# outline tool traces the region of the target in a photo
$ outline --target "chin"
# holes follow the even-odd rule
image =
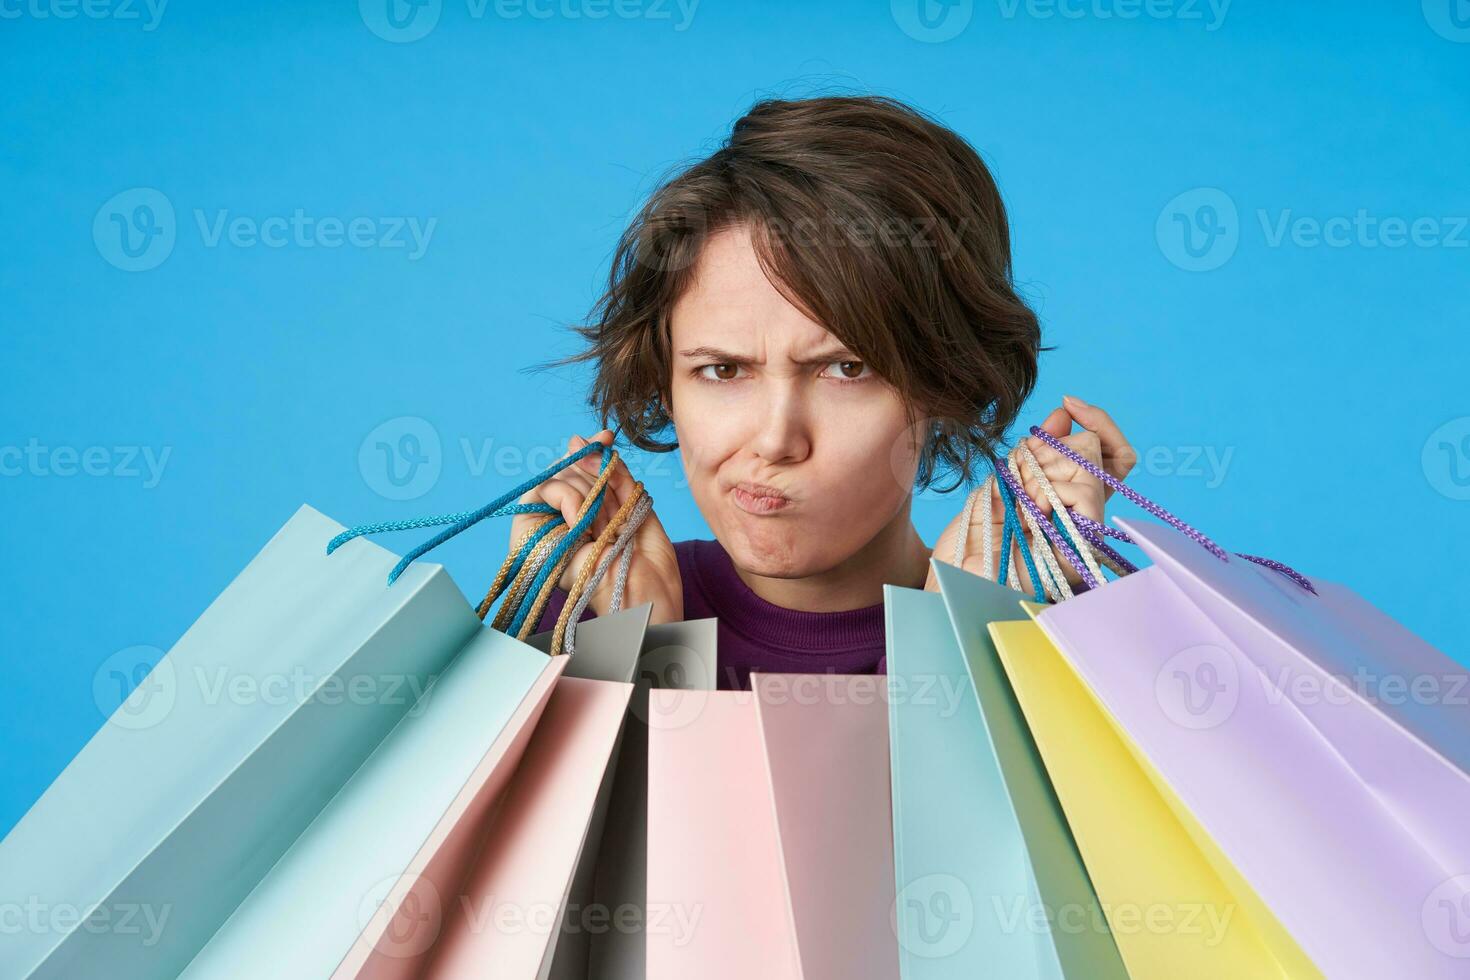
[[[770,529],[750,528],[743,522],[735,522],[727,533],[720,535],[720,542],[737,566],[750,573],[771,578],[799,578],[822,571],[822,557],[817,544],[821,539],[819,531],[790,522],[762,521]]]

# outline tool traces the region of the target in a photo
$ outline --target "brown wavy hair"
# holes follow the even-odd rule
[[[916,488],[928,488],[942,471],[958,474],[950,489],[972,480],[972,466],[995,453],[1035,384],[1041,347],[1038,318],[1014,287],[1007,215],[998,188],[978,153],[955,132],[901,101],[879,96],[827,96],[801,99],[763,99],[741,116],[715,152],[668,175],[651,194],[616,244],[607,287],[585,324],[572,328],[588,343],[584,349],[547,367],[594,361],[597,370],[587,400],[607,428],[610,421],[635,447],[661,453],[679,447],[668,435],[671,359],[670,312],[689,282],[704,239],[723,228],[748,225],[763,271],[787,299],[831,333],[900,393],[912,421],[927,420],[929,433],[916,476]]]

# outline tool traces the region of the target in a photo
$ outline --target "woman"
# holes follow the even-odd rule
[[[624,598],[627,606],[653,601],[652,623],[718,616],[720,688],[747,688],[751,671],[867,673],[884,670],[883,584],[936,589],[928,560],[952,561],[959,516],[930,548],[909,519],[912,494],[952,472],[956,486],[982,478],[1035,382],[1041,345],[1038,319],[1013,288],[1007,217],[996,185],[976,152],[957,134],[902,103],[877,96],[761,101],[736,122],[724,146],[661,184],[618,242],[607,288],[589,325],[577,329],[590,346],[560,364],[591,360],[597,368],[589,403],[631,443],[648,451],[679,450],[692,493],[716,538],[672,542],[651,512],[637,532]],[[1103,410],[1069,396],[1042,426],[1121,479],[1136,459],[1122,433]],[[1065,506],[1101,521],[1106,492],[1101,483],[1033,438],[1027,441]],[[594,453],[521,498],[556,507],[570,524],[591,489],[600,463]],[[595,523],[558,584],[568,590],[602,528],[632,490],[633,478],[618,465]],[[606,576],[588,604],[593,615],[609,609],[613,576]],[[539,625],[551,629],[567,597],[556,592]],[[521,541],[535,517],[514,519],[510,540]],[[1046,512],[1046,497],[1029,481],[1025,489]],[[578,435],[568,443],[569,454],[588,443]],[[979,572],[978,553],[962,567]],[[610,445],[612,430],[591,437]]]

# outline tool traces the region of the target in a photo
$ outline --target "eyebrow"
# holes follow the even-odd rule
[[[678,351],[679,355],[688,358],[707,358],[719,363],[743,365],[757,363],[754,358],[743,356],[711,346],[699,346],[694,348]],[[827,349],[805,358],[792,359],[793,363],[804,365],[825,364],[844,359],[858,359],[847,348],[837,347]]]

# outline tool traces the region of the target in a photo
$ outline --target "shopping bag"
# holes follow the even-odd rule
[[[424,694],[424,703],[393,730],[184,971],[189,980],[246,975],[317,977],[329,976],[355,942],[382,889],[394,886],[429,841],[444,847],[443,837],[491,805],[497,777],[513,766],[521,734],[530,732],[565,661],[553,660],[494,630],[483,628]],[[443,830],[438,825],[447,808],[455,816]]]
[[[618,779],[629,767],[622,766],[622,751],[630,712],[614,743],[587,827],[585,841],[575,860],[575,869],[564,908],[562,926],[551,936],[546,975],[554,980],[587,977],[590,937],[600,925],[598,913],[592,906],[592,890],[613,789]],[[565,676],[632,684],[634,680],[640,655],[647,636],[647,619],[653,604],[647,603],[636,633],[627,628],[617,642],[609,643],[596,627],[581,627],[575,655],[571,657]],[[555,629],[531,637],[528,643],[549,653],[553,645]],[[598,617],[595,623],[610,617]]]
[[[1317,966],[1330,977],[1464,977],[1469,936],[1470,871],[1446,863],[1451,844],[1425,816],[1434,801],[1422,800],[1371,763],[1370,749],[1346,744],[1352,732],[1332,721],[1323,705],[1276,686],[1280,677],[1268,668],[1300,634],[1274,634],[1260,608],[1252,608],[1252,625],[1231,621],[1231,634],[1203,611],[1162,562],[1039,614],[1037,621],[1134,745]],[[1275,591],[1283,602],[1309,607],[1318,600],[1272,570],[1239,569],[1260,579],[1256,597]],[[1164,552],[1159,543],[1180,532],[1119,521],[1121,527],[1165,558],[1184,553],[1187,537]],[[1382,760],[1404,759],[1411,732],[1381,740]],[[1370,717],[1345,698],[1337,699],[1343,716]],[[1365,778],[1365,771],[1385,776],[1387,790]],[[1314,578],[1320,595],[1335,589]]]
[[[1313,592],[1249,563],[1220,561],[1177,532],[1148,523],[1124,527],[1170,581],[1251,660],[1260,682],[1278,689],[1439,861],[1447,874],[1470,871],[1470,838],[1464,817],[1470,812],[1470,672],[1342,585],[1312,578]]]
[[[888,791],[886,706],[883,679],[875,676],[754,674],[750,691],[652,690],[649,717],[647,978],[679,977],[886,978],[895,975],[898,959],[891,922],[893,887]]]
[[[882,677],[867,675],[753,673],[751,677],[770,798],[775,813],[785,896],[790,911],[801,976],[806,980],[889,980],[898,974],[898,949],[890,918],[895,898],[890,811],[886,688]]]
[[[422,697],[422,701],[386,738],[182,974],[190,980],[245,975],[315,978],[329,976],[390,975],[410,959],[404,952],[425,939],[432,923],[421,918],[459,885],[463,856],[516,770],[557,679],[577,658],[552,657],[489,627],[483,627]],[[584,655],[601,661],[620,653],[630,664],[650,608],[646,605],[583,627]],[[406,907],[418,914],[414,935],[406,935],[395,912]]]
[[[584,929],[587,962],[582,972],[578,942],[564,959],[560,939],[554,972],[566,964],[569,974],[553,973],[553,977],[594,977],[603,980],[644,980],[647,968],[648,752],[649,690],[656,689],[715,690],[717,678],[717,620],[710,618],[653,625],[646,632],[634,690],[618,753],[618,764],[593,877],[590,908],[603,918],[602,924]]]
[[[396,935],[410,937],[406,944],[378,948],[379,956],[358,974],[339,971],[336,977],[421,977],[425,980],[475,980],[489,976],[514,980],[544,977],[549,970],[552,942],[561,925],[578,858],[618,731],[623,723],[633,685],[563,676],[559,681],[522,759],[452,901],[444,902],[441,929],[416,906],[398,907]],[[421,936],[433,938],[426,950]]]
[[[64,979],[99,975],[127,980],[177,975],[350,777],[480,626],[457,589],[440,567],[420,563],[387,590],[383,582],[397,557],[369,541],[356,541],[328,556],[325,546],[343,527],[303,506],[199,617],[0,843],[0,904],[45,909],[53,927],[15,932],[0,943],[0,976]]]
[[[1226,552],[1208,538],[1035,427],[1032,434],[1171,526],[1118,521],[1120,533],[1094,525],[1089,536],[1101,530],[1142,545],[1156,564],[1038,615],[1040,625],[1147,761],[1317,966],[1329,976],[1461,976],[1470,945],[1470,848],[1457,830],[1466,800],[1466,745],[1470,743],[1470,717],[1463,699],[1467,672],[1339,585],[1306,578],[1279,562]],[[1407,700],[1375,687],[1386,679],[1424,695]]]
[[[1127,977],[1029,734],[1003,678],[987,629],[989,622],[1023,618],[1016,591],[935,560],[942,595],[890,585],[885,588],[895,866],[901,975],[907,980],[992,975],[1019,978]]]
[[[1303,980],[1322,976],[1263,903],[1220,854],[1187,809],[1132,746],[1035,622],[991,622],[989,631],[1070,826],[1132,980],[1236,980],[1243,977]]]
[[[801,973],[783,875],[778,833],[753,691],[651,690],[649,712],[647,914],[647,980],[749,980],[800,980]]]

